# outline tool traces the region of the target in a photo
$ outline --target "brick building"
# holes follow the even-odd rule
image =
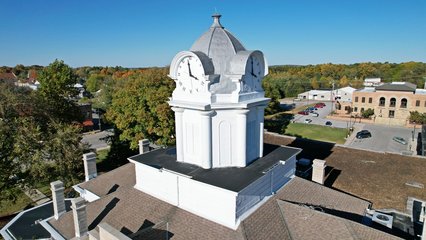
[[[369,108],[374,109],[374,114],[372,118],[375,123],[391,125],[398,125],[403,126],[408,124],[408,119],[410,115],[410,111],[417,111],[421,113],[426,113],[426,89],[416,89],[416,85],[406,82],[391,82],[393,83],[388,83],[375,87],[368,87],[358,90],[353,93],[353,101],[350,107],[348,106],[342,106],[340,109],[352,114],[360,116],[363,111]]]

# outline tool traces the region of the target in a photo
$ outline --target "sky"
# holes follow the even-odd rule
[[[426,61],[426,0],[281,0],[273,1],[245,0],[182,0],[178,1],[152,0],[101,0],[0,0],[0,66],[31,65],[47,65],[57,58],[74,67],[87,66],[159,67],[169,65],[174,55],[180,51],[189,50],[191,46],[211,25],[213,13],[218,12],[222,15],[221,24],[238,38],[248,50],[261,50],[265,55],[270,65],[296,64],[301,65],[327,63],[388,62]]]

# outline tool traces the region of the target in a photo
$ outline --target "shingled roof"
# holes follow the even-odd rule
[[[292,214],[293,208],[284,211],[279,203],[283,201],[324,208],[326,213],[338,214],[343,219],[350,217],[348,221],[361,219],[364,214],[365,209],[369,206],[369,202],[298,177],[294,178],[252,214],[241,223],[236,231],[211,221],[203,218],[172,205],[133,188],[134,184],[134,164],[128,164],[80,185],[80,187],[85,188],[99,195],[101,199],[87,204],[87,213],[89,229],[94,229],[100,222],[106,222],[115,228],[134,239],[158,239],[167,235],[172,239],[285,239],[295,239],[293,234],[292,223],[286,220]],[[74,237],[74,232],[72,212],[68,212],[56,220],[52,219],[49,223],[66,238],[70,239]],[[345,225],[324,222],[327,227],[320,227],[313,237],[320,235],[328,236],[327,231],[348,231],[340,228]],[[363,232],[360,239],[369,239],[362,236],[387,236],[379,239],[393,239],[393,236],[381,232],[376,234],[377,230],[365,226],[358,230]],[[110,192],[109,188],[117,183],[121,183],[115,192]]]
[[[87,190],[95,194],[100,197],[102,197],[110,193],[131,187],[133,187],[136,183],[135,171],[135,167],[133,163],[128,163],[124,165],[113,170],[108,172],[107,174],[103,174],[89,181],[82,183],[78,185],[79,187]]]
[[[280,210],[287,228],[291,234],[291,239],[296,240],[333,240],[348,239],[346,240],[369,239],[379,239],[384,240],[389,239],[401,239],[397,237],[380,231],[374,230],[366,226],[359,223],[342,218],[331,215],[321,211],[315,210],[309,207],[282,201],[277,201]]]
[[[13,83],[17,81],[17,78],[15,74],[11,72],[6,72],[4,73],[0,73],[0,82],[11,83]]]

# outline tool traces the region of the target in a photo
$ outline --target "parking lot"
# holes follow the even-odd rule
[[[413,129],[398,127],[394,127],[378,125],[364,124],[360,124],[362,125],[357,125],[356,130],[348,140],[345,145],[352,146],[357,148],[388,152],[401,153],[405,151],[408,151],[415,146],[411,146],[412,133]],[[369,130],[372,136],[371,138],[357,139],[355,137],[356,132],[362,130]],[[408,145],[404,145],[395,141],[392,138],[396,136],[404,138]],[[415,136],[417,136],[418,130],[416,130]]]
[[[323,125],[324,127],[327,121],[332,121],[332,127],[346,128],[354,126],[355,130],[347,140],[345,145],[357,148],[376,151],[387,152],[400,153],[411,150],[415,151],[415,146],[412,146],[412,133],[413,129],[409,128],[390,126],[380,125],[366,124],[335,120],[325,119],[331,112],[332,107],[330,102],[324,102],[326,106],[322,108],[318,108],[314,111],[320,115],[316,117],[311,114],[307,115],[295,114],[293,122],[304,123],[307,118],[312,120],[311,124]],[[371,138],[357,139],[355,136],[357,132],[363,130],[369,130],[371,133]],[[394,136],[402,137],[407,142],[406,146],[393,140]],[[307,105],[307,102],[297,102],[296,107]],[[414,136],[417,137],[417,133],[421,130],[417,129]]]
[[[300,123],[304,123],[306,119],[310,119],[313,121],[309,124],[326,125],[324,124],[328,121],[332,122],[332,127],[345,128],[349,127],[349,122],[334,120],[330,120],[325,118],[331,113],[332,105],[331,107],[331,102],[322,102],[326,104],[325,107],[321,108],[316,108],[318,109],[313,111],[319,114],[318,118],[311,113],[308,115],[295,114],[293,121],[296,122]]]

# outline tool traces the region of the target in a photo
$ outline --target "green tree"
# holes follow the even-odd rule
[[[98,74],[92,74],[87,80],[85,84],[86,86],[86,88],[89,92],[94,93],[98,91],[100,89],[104,82],[104,78],[105,76]]]
[[[373,114],[374,116],[374,109],[369,108],[365,110],[361,113],[361,116],[364,118],[370,118]]]
[[[175,85],[173,81],[167,77],[167,69],[150,69],[145,71],[136,73],[130,76],[123,86],[115,89],[112,100],[112,103],[106,114],[107,119],[114,123],[117,128],[121,131],[120,140],[129,142],[132,149],[138,148],[138,140],[146,138],[160,145],[171,145],[175,143],[174,134],[174,115],[167,102],[172,93]]]
[[[77,183],[77,179],[81,179],[82,173],[81,155],[88,147],[80,143],[81,137],[79,125],[74,125],[61,122],[54,118],[47,110],[51,106],[44,106],[45,102],[34,92],[29,89],[6,85],[0,85],[0,193],[1,191],[0,199],[13,199],[16,189],[25,186],[33,186],[35,183],[52,181],[58,179],[62,179],[68,186]]]
[[[426,124],[426,114],[424,113],[420,113],[417,111],[410,111],[409,121],[412,123],[421,124]]]
[[[39,96],[43,101],[43,104],[47,109],[53,118],[65,122],[81,121],[82,117],[80,112],[73,99],[78,95],[78,91],[74,86],[78,81],[78,77],[71,68],[62,61],[56,60],[41,71],[38,77],[40,84],[40,86],[37,92]]]

